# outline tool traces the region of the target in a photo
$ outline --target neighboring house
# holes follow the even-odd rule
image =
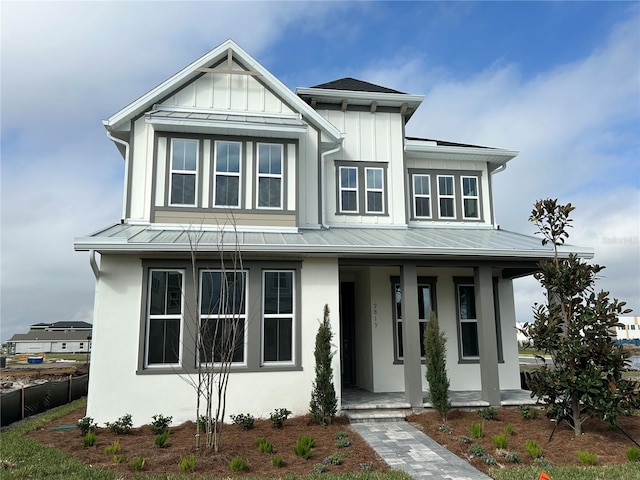
[[[195,418],[195,390],[190,380],[197,372],[198,354],[194,338],[199,324],[209,328],[220,318],[220,310],[210,306],[221,286],[246,298],[236,306],[242,333],[228,387],[227,413],[264,416],[283,406],[298,414],[307,413],[314,376],[314,341],[325,303],[329,305],[336,352],[333,361],[338,396],[344,384],[375,392],[404,392],[408,402],[420,408],[426,388],[421,336],[433,308],[447,337],[447,364],[452,390],[476,390],[491,404],[500,404],[500,389],[520,389],[512,279],[534,273],[538,261],[554,253],[538,239],[498,229],[492,203],[492,180],[518,152],[404,135],[405,126],[424,98],[350,78],[292,91],[232,41],[228,40],[108,118],[103,124],[125,161],[123,221],[74,241],[76,251],[90,251],[90,263],[96,277],[92,363],[87,414],[101,423],[131,412],[135,423],[147,423],[154,414],[172,415],[176,422]],[[234,283],[219,259],[238,249],[244,264]],[[561,246],[562,257],[572,252],[591,257],[590,250]],[[196,251],[195,271],[189,256]]]
[[[45,323],[40,323],[31,325],[28,333],[24,334],[14,334],[7,342],[7,353],[12,354],[62,353],[85,353],[90,351],[91,347],[92,329],[92,325],[85,322],[64,321],[49,324]]]
[[[618,316],[618,321],[621,325],[616,328],[616,336],[617,340],[640,340],[640,317],[636,316]]]

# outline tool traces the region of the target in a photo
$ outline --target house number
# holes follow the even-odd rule
[[[374,303],[373,306],[373,320],[374,328],[377,328],[378,324],[377,317],[377,303]]]

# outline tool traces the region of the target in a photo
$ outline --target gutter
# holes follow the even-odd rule
[[[127,198],[128,181],[129,171],[129,164],[130,144],[125,141],[115,137],[107,129],[107,137],[111,140],[124,146],[125,148],[124,162],[125,160],[124,173],[123,201],[122,218],[123,222],[126,218]]]
[[[325,214],[326,209],[325,196],[326,190],[325,186],[326,180],[325,182],[326,167],[325,163],[328,156],[341,150],[344,137],[341,137],[336,147],[321,154],[321,170],[320,174],[321,180],[320,184],[321,192],[320,197],[321,207],[321,214],[320,223],[322,229],[328,229],[328,226],[326,225]]]

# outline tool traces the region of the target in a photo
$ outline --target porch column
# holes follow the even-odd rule
[[[500,392],[498,362],[498,348],[497,344],[493,287],[493,281],[490,267],[486,266],[474,267],[476,312],[478,323],[478,342],[480,361],[480,370],[482,390],[482,399],[494,406],[500,406]]]
[[[402,314],[403,356],[405,395],[406,400],[413,407],[423,407],[421,370],[420,341],[421,343],[419,328],[418,297],[417,272],[415,264],[403,264],[401,268]]]

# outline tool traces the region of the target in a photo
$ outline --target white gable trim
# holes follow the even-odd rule
[[[229,39],[195,61],[133,102],[103,121],[103,125],[109,130],[127,130],[129,121],[151,107],[156,103],[194,78],[202,73],[199,69],[212,65],[227,57],[229,49],[246,67],[262,76],[262,81],[287,103],[310,122],[326,134],[335,142],[339,141],[343,135],[337,128],[321,116],[234,42]]]

